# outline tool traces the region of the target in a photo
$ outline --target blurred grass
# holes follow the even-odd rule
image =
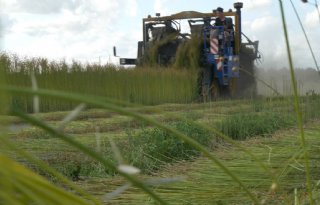
[[[100,202],[69,182],[66,178],[56,172],[43,163],[38,163],[39,167],[42,167],[55,176],[64,184],[78,193],[66,191],[66,188],[62,188],[52,184],[51,182],[23,166],[15,161],[18,158],[12,159],[7,154],[13,151],[14,144],[10,143],[6,144],[8,138],[7,127],[10,123],[5,116],[7,115],[9,105],[8,94],[1,88],[0,93],[1,100],[0,105],[0,116],[2,116],[0,126],[0,139],[1,143],[0,156],[0,187],[1,191],[0,196],[0,204],[12,204],[16,205],[35,204],[46,204],[50,205],[57,204],[100,204]],[[0,87],[2,88],[6,85],[5,62],[1,60],[0,63]],[[29,163],[32,161],[30,155],[24,154],[25,157],[30,160]],[[21,149],[15,152],[15,157],[18,153],[25,153]],[[82,196],[76,195],[81,194]]]
[[[279,4],[282,20],[284,34],[287,52],[289,66],[291,79],[291,83],[293,88],[293,101],[295,109],[296,116],[297,126],[298,127],[300,132],[301,146],[303,151],[304,161],[303,160],[306,180],[305,184],[306,186],[308,196],[310,205],[314,204],[313,193],[312,186],[313,188],[313,183],[311,177],[310,158],[310,154],[308,148],[307,150],[308,143],[307,145],[306,138],[303,123],[303,119],[300,96],[299,94],[295,71],[294,72],[293,60],[291,52],[291,45],[289,41],[289,34],[287,28],[287,23],[285,17],[285,13],[282,0],[279,0]]]
[[[171,163],[187,159],[193,159],[197,155],[189,154],[195,151],[172,136],[154,127],[127,116],[122,116],[112,112],[99,109],[90,109],[82,112],[77,119],[65,126],[64,131],[72,136],[76,140],[96,150],[96,133],[99,132],[101,148],[101,155],[108,159],[113,160],[108,138],[113,139],[121,149],[127,161],[139,166],[144,173],[151,173],[155,170],[161,169]],[[256,100],[220,101],[207,104],[177,105],[172,104],[134,108],[128,108],[128,110],[135,111],[142,113],[157,121],[167,125],[184,124],[178,119],[181,117],[200,124],[215,128],[239,140],[249,139],[258,135],[268,137],[278,130],[293,127],[294,123],[293,108],[289,106],[290,98],[267,98]],[[17,130],[10,134],[11,139],[15,141],[21,149],[28,150],[71,178],[86,177],[106,177],[114,174],[114,172],[106,169],[81,153],[37,128],[25,127],[18,121]],[[303,104],[305,116],[305,122],[320,118],[320,112],[311,112],[320,105],[320,96],[314,95],[303,98]],[[68,112],[60,112],[56,113],[41,113],[32,115],[43,120],[54,127],[59,125],[59,122]],[[207,135],[204,127],[193,130],[194,126],[187,123],[185,127],[185,134],[199,140]],[[204,146],[212,149],[219,144],[221,140],[216,141],[216,135],[211,133],[210,140]],[[175,156],[175,150],[170,151],[174,145],[181,145],[182,149],[178,153],[182,156]],[[164,145],[165,138],[170,145]],[[50,147],[45,145],[50,143]],[[204,133],[200,135],[196,133]]]
[[[189,160],[194,158],[200,155],[200,152],[192,147],[191,145],[186,143],[181,140],[175,138],[173,134],[159,129],[155,127],[154,129],[146,130],[134,135],[129,135],[128,143],[128,147],[124,150],[131,150],[127,153],[128,157],[128,161],[132,163],[135,166],[140,168],[143,172],[151,174],[155,171],[160,169],[167,164],[183,160]],[[207,131],[200,127],[196,125],[191,123],[181,122],[176,122],[170,124],[173,128],[190,137],[205,147],[207,147],[211,145],[214,139],[212,135]]]
[[[166,163],[189,160],[201,152],[211,160],[201,159],[192,163],[193,168],[187,176],[196,180],[190,183],[185,182],[179,187],[157,185],[153,190],[149,188],[141,181],[116,168],[109,147],[98,153],[92,139],[85,138],[87,147],[81,143],[83,139],[68,136],[32,116],[19,112],[15,108],[19,107],[28,112],[34,111],[32,100],[32,92],[23,88],[10,91],[21,94],[10,96],[11,103],[7,103],[13,106],[14,114],[44,129],[47,133],[36,129],[15,139],[36,139],[33,146],[24,145],[30,149],[54,143],[54,138],[48,137],[49,132],[70,144],[65,147],[56,145],[54,154],[65,151],[51,159],[48,153],[43,153],[51,166],[62,165],[60,171],[74,180],[78,180],[81,174],[85,175],[106,173],[110,175],[118,172],[129,181],[146,192],[148,196],[135,189],[133,193],[121,195],[119,203],[124,202],[158,204],[154,200],[166,204],[162,199],[166,198],[172,203],[210,203],[214,200],[218,204],[243,203],[260,203],[274,204],[278,203],[293,204],[293,190],[300,189],[299,200],[312,204],[318,202],[313,200],[311,186],[319,177],[317,162],[318,140],[319,129],[312,127],[312,131],[305,139],[303,124],[311,120],[319,119],[319,111],[313,111],[319,108],[319,96],[315,94],[299,99],[290,53],[288,38],[286,33],[287,44],[291,69],[291,77],[295,95],[294,101],[297,118],[292,118],[291,98],[270,99],[267,103],[254,101],[242,106],[246,109],[223,108],[229,111],[217,119],[204,119],[198,112],[190,112],[185,116],[192,120],[205,120],[201,122],[213,126],[220,125],[222,131],[236,139],[247,139],[251,137],[270,135],[279,129],[289,127],[297,120],[301,134],[301,147],[293,137],[281,137],[267,141],[253,140],[249,152],[255,153],[262,161],[266,155],[263,149],[268,148],[267,164],[279,176],[276,184],[266,172],[261,172],[261,165],[256,160],[240,154],[241,152],[228,144],[212,153],[209,149],[213,137],[192,124],[175,123],[172,128],[167,124],[117,106],[115,102],[103,102],[99,99],[88,99],[72,94],[68,97],[66,93],[43,90],[36,93],[42,95],[41,111],[64,110],[73,108],[76,104],[63,102],[52,97],[82,101],[133,117],[144,122],[132,121],[133,127],[142,127],[148,123],[158,128],[148,127],[136,136],[131,143],[121,139],[117,142],[129,157],[129,161],[144,160],[139,165],[144,169],[154,171],[153,167],[160,168],[160,164],[148,167],[154,160]],[[190,102],[194,99],[196,87],[196,77],[195,72],[167,70],[136,69],[132,70],[118,70],[114,66],[81,65],[75,61],[70,67],[64,62],[48,62],[44,59],[19,60],[16,56],[12,60],[3,54],[0,60],[5,69],[5,80],[0,79],[0,85],[7,83],[24,87],[30,87],[30,72],[35,73],[39,86],[43,88],[107,97],[134,103],[154,105],[165,102]],[[61,191],[44,181],[35,180],[38,176],[3,156],[0,161],[7,165],[15,164],[21,172],[11,176],[10,166],[0,170],[0,176],[5,178],[2,184],[5,189],[9,187],[9,192],[0,196],[6,202],[19,204],[15,200],[22,196],[22,203],[50,204],[50,200],[61,203],[81,203],[82,199]],[[82,123],[83,128],[76,132],[94,132],[92,124],[102,128],[103,124],[91,123]],[[181,53],[189,56],[191,67],[199,52],[188,53]],[[127,125],[126,118],[111,124],[121,127]],[[47,190],[32,185],[44,185]],[[144,159],[145,155],[153,159],[150,161]],[[9,196],[19,193],[13,200]],[[71,124],[67,132],[74,130]],[[161,197],[154,193],[154,189],[159,192]],[[88,155],[99,161],[91,160]],[[303,178],[306,174],[307,184]],[[0,97],[6,97],[1,92]],[[173,194],[168,198],[168,192]],[[58,201],[59,196],[65,196]],[[24,177],[25,173],[31,178]],[[283,1],[279,0],[281,7]],[[306,198],[309,194],[309,202]]]
[[[0,167],[1,165],[0,174],[1,178],[0,183],[1,193],[0,197],[1,199],[1,204],[46,204],[50,205],[59,204],[78,204],[87,205],[91,203],[80,197],[70,193],[51,184],[43,178],[8,158],[0,155]]]
[[[165,113],[176,115],[180,115],[205,124],[213,126],[217,123],[233,116],[244,114],[255,116],[250,119],[252,122],[255,117],[260,115],[263,117],[269,115],[265,113],[278,113],[278,116],[292,114],[292,106],[288,106],[292,98],[280,97],[278,98],[269,98],[257,100],[253,100],[223,101],[205,104],[183,105],[162,105],[150,107],[129,108],[128,110],[134,110],[152,116],[156,120],[163,118],[172,119]],[[80,177],[87,176],[93,176],[98,177],[114,175],[114,171],[106,169],[100,164],[95,162],[82,153],[69,146],[65,145],[56,139],[47,137],[47,134],[39,132],[35,129],[34,134],[29,133],[23,137],[19,133],[14,137],[17,143],[24,149],[33,150],[35,154],[40,156],[52,166],[56,168],[70,178],[76,180]],[[85,111],[79,115],[79,119],[66,126],[66,130],[71,133],[83,126],[85,129],[81,128],[84,132],[94,125],[100,127],[105,125],[108,120],[111,126],[123,128],[127,126],[131,119],[127,117],[123,117],[113,112],[107,112],[95,109]],[[319,96],[314,94],[304,98],[302,105],[306,109],[312,109],[319,105]],[[80,136],[75,135],[74,139],[88,146],[92,149],[95,149],[95,140],[94,135]],[[52,113],[42,114],[35,114],[34,117],[41,117],[41,119],[54,120],[52,124],[56,124],[56,120],[61,120],[66,113],[62,112],[52,116]],[[161,159],[163,166],[158,164],[161,168],[165,168],[170,162],[176,163],[182,159],[189,159],[187,158],[176,158],[170,154],[164,154]],[[126,135],[122,135],[118,140],[114,135],[117,144],[130,152],[134,152],[134,149],[127,149]],[[112,153],[108,145],[101,147],[103,151],[101,156],[112,161]],[[139,130],[145,126],[142,122],[135,128]],[[155,145],[156,139],[151,138],[150,145]],[[106,141],[109,136],[103,136],[101,142]],[[179,143],[177,139],[172,139],[171,143]],[[247,123],[242,126],[252,126],[252,123]],[[108,132],[107,126],[101,130]],[[318,118],[319,116],[312,115],[312,119]],[[153,156],[154,160],[157,161],[159,157]],[[152,127],[150,127],[150,133],[152,133]],[[146,172],[150,169],[146,166]],[[53,146],[47,147],[48,143]],[[277,127],[277,129],[282,129],[282,127]],[[163,121],[162,123],[171,123]],[[161,139],[158,144],[161,145]],[[192,155],[183,155],[190,157]],[[160,136],[165,135],[163,132]],[[124,151],[124,155],[128,154]],[[190,134],[190,131],[185,134]],[[43,175],[47,176],[44,172]]]
[[[255,138],[244,141],[241,144],[245,146],[267,165],[274,172],[278,179],[277,186],[272,188],[273,184],[269,176],[261,169],[246,155],[239,149],[227,144],[221,144],[212,152],[226,165],[239,176],[250,190],[258,197],[259,201],[272,205],[283,204],[294,204],[294,188],[299,190],[298,199],[299,204],[306,204],[307,195],[307,191],[305,187],[305,173],[303,170],[303,157],[301,147],[299,141],[299,131],[295,128],[283,131],[279,131],[267,138]],[[215,165],[213,165],[207,158],[201,157],[191,162],[183,161],[172,166],[164,167],[162,171],[152,174],[156,178],[169,178],[175,176],[187,176],[184,181],[166,185],[159,185],[154,188],[160,196],[164,197],[173,204],[220,204],[224,205],[233,204],[252,204],[251,200],[245,195],[242,189],[238,186]],[[311,171],[314,183],[318,181],[320,174],[318,153],[320,145],[319,137],[320,133],[319,124],[319,120],[306,125],[306,134],[309,144],[308,149],[311,154]],[[112,190],[124,182],[120,178],[116,177],[111,179],[90,179],[78,183],[89,191],[99,196],[109,189]],[[118,204],[156,204],[147,196],[136,189],[132,188],[122,195],[111,202]],[[319,187],[315,187],[315,193],[319,192]],[[316,198],[316,204],[320,203],[320,198]],[[292,160],[288,161],[291,157],[295,157]],[[108,184],[109,188],[102,185]]]
[[[266,112],[264,113],[255,113],[251,114],[243,113],[231,116],[229,116],[220,123],[220,128],[223,133],[233,139],[238,140],[245,140],[251,138],[255,136],[266,136],[271,134],[280,129],[284,129],[295,124],[295,120],[294,116],[290,115],[279,114],[279,113]]]

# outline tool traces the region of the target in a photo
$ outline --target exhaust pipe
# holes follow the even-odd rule
[[[242,32],[241,17],[241,10],[243,7],[243,3],[241,2],[236,2],[235,4],[234,2],[234,7],[236,10],[236,12],[238,16],[238,22],[235,22],[238,24],[239,28],[239,34],[238,36],[239,40],[238,38],[240,45],[242,41]]]

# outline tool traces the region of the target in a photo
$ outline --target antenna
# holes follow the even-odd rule
[[[120,57],[118,56],[117,55],[117,51],[116,46],[113,46],[113,51],[114,57]]]

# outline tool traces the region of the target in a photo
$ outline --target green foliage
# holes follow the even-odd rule
[[[296,115],[297,125],[300,131],[300,133],[301,145],[304,152],[304,163],[306,175],[306,185],[310,204],[313,205],[312,186],[312,181],[310,171],[310,162],[309,151],[307,150],[306,139],[303,124],[303,120],[301,104],[298,92],[296,76],[294,69],[292,56],[291,51],[287,26],[285,16],[283,4],[282,0],[279,0],[279,4],[281,12],[282,20],[283,27],[286,46],[288,57],[290,71],[292,87],[293,87],[293,92],[295,111]]]
[[[31,139],[48,139],[53,137],[51,136],[46,132],[40,129],[36,128],[28,128],[30,129],[20,131],[17,133],[15,134],[20,137],[18,138]]]
[[[153,41],[151,45],[150,44],[150,49],[148,50],[147,55],[143,57],[141,64],[144,66],[153,67],[157,67],[159,66],[158,61],[159,49],[160,51],[161,47],[166,45],[176,40],[177,36],[177,33],[173,33],[158,41]]]
[[[9,63],[9,58],[7,57],[1,58],[0,56],[0,86],[6,85],[5,84],[6,82],[5,75],[8,63]],[[2,90],[0,92],[0,114],[2,114],[6,113],[9,102],[7,93]]]
[[[264,106],[265,106],[263,102],[260,100],[256,100],[252,102],[253,110],[255,112],[260,112],[264,110]]]
[[[160,129],[156,128],[150,130],[146,130],[138,135],[130,136],[129,141],[128,150],[131,150],[128,154],[128,159],[134,166],[138,167],[147,173],[149,173],[159,168],[163,165],[167,163],[175,162],[175,161],[192,159],[194,157],[199,156],[200,152],[195,149],[189,144],[177,139],[174,135]],[[191,123],[182,122],[178,122],[170,125],[175,129],[188,136],[195,140],[207,148],[212,142],[212,135],[208,132],[201,128]]]
[[[8,85],[13,85],[21,87],[31,87],[31,82],[30,73],[34,72],[39,88],[46,89],[52,89],[60,91],[66,91],[83,94],[88,94],[95,96],[106,97],[131,103],[152,105],[164,103],[187,103],[192,101],[195,97],[196,81],[197,76],[191,71],[184,70],[182,71],[177,71],[173,69],[161,69],[139,68],[135,69],[129,68],[122,68],[111,65],[83,65],[75,61],[70,65],[63,61],[57,62],[48,62],[48,60],[40,58],[26,59],[21,60],[17,57],[9,57],[3,53],[0,58],[6,72],[6,80]],[[45,112],[65,110],[70,110],[77,106],[75,103],[62,101],[58,99],[50,97],[40,97],[40,111]],[[33,112],[33,97],[22,94],[10,96],[10,105],[16,106],[28,112]]]
[[[52,135],[64,141],[69,145],[77,149],[82,153],[94,159],[98,162],[105,168],[109,170],[113,170],[113,171],[118,173],[132,183],[132,185],[140,188],[146,192],[151,197],[157,201],[162,204],[168,204],[164,200],[157,195],[148,187],[142,182],[135,177],[130,174],[129,173],[119,169],[112,161],[105,158],[99,153],[94,150],[90,149],[90,147],[86,146],[72,138],[60,132],[60,131],[37,119],[20,111],[19,109],[13,108],[11,111],[13,115],[16,115],[34,125],[38,126]],[[104,103],[100,104],[99,101],[93,100],[92,102],[90,99],[72,94],[69,94],[67,98],[69,99],[73,97],[78,98],[76,97],[83,98],[78,100],[89,103],[90,102],[95,105],[99,104],[103,107],[107,107],[111,110],[121,113],[129,115],[136,115],[138,118],[138,115],[129,112],[125,110],[110,103]],[[57,92],[61,95],[62,95],[62,92]],[[47,91],[47,93],[51,91]],[[153,123],[156,124],[156,122]]]
[[[53,167],[65,176],[74,181],[80,180],[80,176],[91,177],[104,177],[111,176],[115,175],[115,171],[104,167],[102,164],[90,158],[86,155],[80,152],[75,151],[73,152],[64,152],[60,154],[56,153],[51,159],[46,160],[48,164]],[[102,153],[100,154],[104,156],[104,158],[110,160],[108,161],[113,161],[111,152],[108,152],[108,154]]]
[[[157,128],[149,130],[144,130],[143,134],[133,135],[129,140],[137,140],[135,145],[129,141],[115,140],[128,163],[132,163],[136,166],[140,168],[146,173],[151,173],[160,168],[165,164],[183,160],[188,160],[200,155],[200,152],[195,149],[190,145],[179,140],[166,128],[165,131],[160,131],[167,125],[157,124],[150,118],[144,118],[144,116],[130,112],[133,110],[120,108],[109,105],[112,111],[116,111],[122,114],[126,114],[132,117],[135,117],[149,124],[156,124]],[[105,167],[104,165],[91,159],[79,151],[77,153],[69,150],[75,150],[71,147],[62,153],[56,161],[48,161],[49,164],[75,181],[82,176],[91,176],[106,177],[115,173],[112,168]],[[270,118],[268,114],[273,114],[277,116],[286,116],[286,109],[281,113],[275,114],[270,107],[277,106],[280,111],[286,106],[286,99],[279,99],[271,102],[267,101],[265,102],[261,101],[257,102],[259,109],[252,110],[251,106],[255,103],[246,101],[240,106],[241,102],[219,102],[208,105],[194,105],[201,113],[214,114],[214,112],[231,113],[229,109],[234,109],[233,113],[241,113],[234,116],[253,111],[255,112],[248,115],[255,116],[251,118],[255,119],[259,116],[270,121],[274,121],[277,126],[281,121],[280,117],[275,117],[276,120]],[[195,139],[206,148],[210,147],[213,137],[207,132],[192,123],[177,122],[177,123],[170,124],[170,128],[191,137],[191,139]],[[189,112],[181,113],[190,119],[195,120],[199,118],[206,118],[209,116],[202,116],[197,112],[193,113],[192,106],[188,106]],[[87,97],[80,98],[80,96],[75,95],[65,94],[64,97],[76,99],[85,103],[93,103],[97,101],[93,101]],[[112,156],[111,152],[107,152],[103,146],[99,156],[117,165],[114,161],[110,160]],[[45,91],[45,93],[49,93],[53,95],[62,95],[61,92],[57,93],[50,91]],[[215,115],[211,118],[224,118],[226,115]],[[43,115],[34,115],[48,120],[51,120]],[[93,143],[88,146],[92,151],[94,148]],[[210,106],[212,109],[204,110],[205,106]],[[250,120],[251,125],[255,125],[253,120]],[[76,137],[71,137],[71,139],[81,140]],[[41,135],[34,138],[41,139]],[[60,145],[57,145],[58,150],[60,150]],[[259,119],[258,122],[266,122]],[[84,144],[88,143],[84,141],[80,141]],[[283,128],[278,125],[277,129]],[[265,133],[268,128],[262,131]],[[158,111],[152,114],[158,113],[162,111]],[[225,176],[225,171],[221,171]],[[255,174],[255,169],[251,171]],[[217,175],[213,174],[212,178]],[[104,103],[103,106],[108,107]],[[55,136],[59,134],[55,132]],[[45,156],[49,156],[46,152]],[[44,136],[45,140],[48,137]],[[283,120],[288,119],[285,117]],[[32,137],[31,135],[26,138]],[[83,116],[87,116],[85,113]],[[228,178],[228,180],[234,182]]]
[[[301,157],[301,147],[298,138],[298,131],[293,129],[279,131],[276,135],[266,138],[259,138],[242,142],[242,144],[269,167],[279,180],[277,188],[273,191],[269,193],[272,182],[269,175],[262,169],[258,168],[257,164],[253,163],[251,158],[244,154],[241,149],[228,145],[219,147],[212,152],[221,159],[223,163],[241,178],[244,182],[257,196],[259,201],[263,201],[265,205],[294,204],[293,190],[297,188],[299,193],[298,197],[301,205],[307,205],[305,184],[305,173],[302,166],[303,160]],[[160,172],[161,176],[187,174],[187,179],[182,182],[164,185],[157,187],[157,192],[173,204],[221,204],[225,205],[236,204],[242,205],[253,204],[238,186],[217,167],[204,157],[202,157],[189,163],[183,163],[170,169]],[[314,182],[318,184],[314,186],[316,204],[320,204],[319,192],[320,184],[319,178],[320,174],[319,153],[319,148],[320,142],[319,137],[320,131],[319,126],[319,122],[306,124],[306,129],[308,133],[308,138],[311,160],[312,164],[311,169]],[[114,201],[115,204],[129,202],[135,204],[142,204],[148,198],[134,190],[125,193]],[[290,160],[293,155],[295,157]]]
[[[175,61],[173,64],[173,68],[178,69],[183,69],[181,68],[188,69],[199,70],[200,64],[200,57],[202,52],[203,46],[203,40],[201,37],[193,36],[192,39],[185,42],[181,44],[178,48],[176,56]]]
[[[207,150],[213,138],[209,133],[191,123],[174,123],[169,127],[151,119],[119,107],[113,102],[108,101],[105,103],[98,99],[82,97],[70,93],[89,94],[93,96],[102,96],[135,103],[149,104],[153,105],[166,102],[189,102],[193,99],[196,75],[190,72],[175,72],[171,70],[145,70],[141,69],[127,70],[119,70],[112,66],[82,65],[76,62],[70,66],[63,62],[49,62],[44,59],[20,60],[16,58],[11,59],[4,55],[1,58],[1,72],[5,71],[6,80],[1,74],[0,86],[6,83],[19,86],[23,89],[11,90],[17,94],[11,96],[11,103],[3,102],[4,106],[10,104],[29,112],[33,112],[32,95],[41,95],[41,111],[61,110],[74,108],[76,104],[72,102],[62,102],[53,97],[87,103],[91,106],[100,106],[118,113],[130,116],[157,127],[151,130],[146,130],[141,134],[131,137],[128,143],[120,144],[124,153],[133,164],[147,173],[157,169],[164,163],[190,159],[203,153],[217,166],[215,172],[219,171],[228,178],[221,178],[223,187],[228,182],[236,182],[239,186],[230,185],[246,192],[254,204],[260,204],[260,194],[268,197],[267,190],[271,185],[269,177],[266,192],[260,193],[251,190],[261,185],[261,175],[256,176],[255,168],[238,170],[235,172],[234,168],[241,166],[237,163],[232,166]],[[259,103],[253,105],[253,113],[242,113],[226,117],[219,125],[223,133],[235,139],[242,140],[255,136],[270,134],[279,129],[294,125],[297,120],[301,135],[301,145],[286,156],[281,151],[282,156],[287,164],[278,177],[282,177],[290,166],[295,168],[287,158],[293,156],[291,160],[300,164],[299,175],[285,175],[297,179],[301,179],[303,174],[307,176],[306,184],[302,185],[309,195],[309,203],[314,204],[311,176],[318,176],[318,167],[310,169],[310,156],[316,156],[317,152],[310,152],[309,147],[315,148],[315,144],[306,141],[302,121],[302,114],[305,110],[304,121],[320,118],[319,97],[313,93],[300,101],[298,95],[282,5],[283,1],[279,0],[282,11],[285,34],[289,56],[292,82],[295,94],[295,109],[297,115],[295,119],[291,113],[279,113],[274,110],[269,110]],[[0,203],[9,204],[87,204],[83,199],[51,185],[40,177],[9,159],[10,158],[0,156],[0,189],[5,191],[0,194]],[[75,180],[79,179],[81,172],[88,174],[90,170],[117,171],[133,185],[140,188],[159,203],[166,204],[162,199],[137,178],[117,169],[116,163],[109,159],[110,154],[96,152],[90,147],[85,146],[79,142],[29,115],[14,110],[14,114],[39,127],[64,141],[82,153],[76,157],[66,158],[61,172]],[[177,59],[179,67],[196,67],[199,52],[194,52],[198,48],[190,46],[195,49],[188,53],[187,44],[185,48],[181,49],[181,58]],[[46,88],[61,91],[69,91],[69,93],[55,92],[49,90],[34,92],[22,88],[31,87],[30,76],[31,72],[35,73],[40,88]],[[254,178],[249,185],[247,179],[240,180],[242,170],[247,174],[252,171]],[[203,180],[216,183],[217,179],[211,168],[206,172],[211,174]],[[282,147],[285,148],[296,143],[290,138]],[[39,132],[41,136],[35,136],[37,138],[49,138],[49,135]],[[265,151],[256,151],[257,155],[262,155],[265,160]],[[87,160],[89,156],[96,160],[95,164]],[[304,158],[305,165],[300,167],[302,154]],[[243,161],[241,165],[250,165],[254,163]],[[296,150],[300,149],[301,156],[296,157]],[[269,163],[271,164],[271,150],[269,156]],[[212,186],[205,192],[212,192]],[[272,187],[269,193],[273,194],[274,190]],[[0,94],[1,99],[7,95]],[[34,132],[28,135],[34,137]],[[157,52],[151,53],[155,57]],[[189,118],[197,118],[196,115]],[[234,152],[238,158],[238,152]],[[75,160],[78,156],[79,161]]]
[[[46,204],[50,205],[61,204],[81,204],[86,205],[90,203],[80,197],[79,197],[53,185],[51,183],[10,159],[4,156],[0,156],[0,179],[1,177],[0,184],[1,193],[0,196],[0,204],[33,204],[38,205]]]
[[[301,99],[302,102],[303,112],[304,121],[307,121],[311,119],[319,119],[320,117],[320,94],[315,93],[312,89],[311,91],[308,92],[306,96]]]
[[[244,140],[255,136],[262,135],[262,136],[266,135],[271,134],[277,130],[290,126],[294,125],[295,121],[293,116],[271,112],[265,112],[261,113],[247,113],[249,114],[242,113],[230,116],[225,119],[218,125],[223,133],[233,139],[240,140]]]

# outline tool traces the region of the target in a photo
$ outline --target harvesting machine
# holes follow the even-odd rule
[[[223,14],[232,22],[232,29],[227,32],[224,26],[215,26],[215,21],[217,17],[216,9],[209,13],[203,13],[192,11],[186,11],[168,16],[161,16],[158,12],[155,17],[149,16],[142,20],[143,38],[138,44],[137,58],[120,58],[120,65],[142,65],[146,64],[164,67],[176,65],[181,58],[189,64],[197,65],[199,72],[199,95],[205,99],[209,99],[220,96],[231,95],[243,96],[254,95],[256,91],[256,83],[253,77],[254,65],[254,61],[259,58],[258,45],[258,41],[253,42],[246,36],[242,33],[241,18],[241,11],[244,3],[238,2],[234,4],[235,12],[231,9]],[[186,21],[191,32],[183,33],[181,32],[181,21]],[[192,63],[189,58],[196,58],[196,63]],[[116,57],[116,49],[114,46],[114,54]],[[242,41],[243,35],[247,41]],[[181,50],[189,50],[191,54],[187,51],[181,52]],[[189,46],[184,46],[189,43]],[[182,65],[187,67],[189,65]]]

